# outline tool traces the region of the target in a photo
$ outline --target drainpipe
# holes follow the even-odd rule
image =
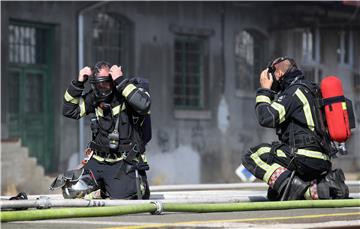
[[[84,67],[84,14],[89,11],[106,4],[109,2],[98,2],[94,4],[93,4],[82,9],[78,12],[78,68],[79,70]],[[82,159],[84,150],[84,120],[82,117],[79,121],[79,148],[78,159],[79,163]]]

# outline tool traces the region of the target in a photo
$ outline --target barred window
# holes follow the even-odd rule
[[[48,43],[47,34],[48,30],[44,28],[41,28],[24,25],[10,24],[8,27],[9,34],[8,38],[9,46],[9,62],[16,64],[46,64],[46,49],[43,47],[47,47],[47,41]]]
[[[174,104],[176,108],[185,109],[200,109],[204,108],[204,76],[205,50],[204,52],[206,38],[201,36],[179,35],[175,38],[174,49],[175,47],[174,54],[175,71],[174,78]]]
[[[338,46],[336,51],[337,53],[337,59],[338,63],[343,64],[350,64],[351,62],[351,56],[352,38],[352,34],[350,31],[346,30],[347,31],[340,31],[337,33],[338,37]]]
[[[305,29],[302,34],[302,57],[304,62],[307,63],[312,62],[316,60],[316,34],[314,29]]]
[[[102,60],[108,61],[112,64],[116,64],[124,66],[126,71],[126,69],[131,70],[132,62],[132,55],[133,26],[131,22],[126,18],[120,15],[112,13],[105,13],[101,12],[96,15],[93,19],[92,34],[92,58],[93,63]]]
[[[265,37],[258,32],[253,30],[244,30],[237,34],[235,38],[235,56],[236,78],[236,89],[243,91],[254,91],[258,88],[259,84],[259,76],[261,69],[265,67],[265,51],[266,41]]]

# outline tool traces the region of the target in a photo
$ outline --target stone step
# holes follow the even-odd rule
[[[46,176],[44,172],[44,168],[40,165],[38,165],[36,157],[30,157],[28,148],[21,146],[21,141],[6,141],[1,143],[1,180],[2,178],[1,187],[1,193],[9,195],[15,195],[19,192],[25,192],[28,194],[40,194],[38,193],[50,194],[54,192],[50,192],[49,187],[54,178]],[[61,189],[55,192],[55,193],[61,193]]]

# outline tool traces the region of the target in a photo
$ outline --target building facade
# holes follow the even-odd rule
[[[233,172],[240,163],[241,156],[248,148],[261,142],[269,142],[276,139],[275,131],[259,127],[254,114],[255,93],[258,86],[259,74],[271,59],[278,56],[289,56],[294,58],[307,77],[319,82],[325,75],[338,75],[342,80],[346,95],[353,101],[357,124],[360,125],[360,20],[359,5],[355,2],[148,2],[1,2],[2,43],[1,94],[1,135],[2,141],[20,138],[23,145],[29,147],[31,155],[35,156],[48,173],[57,173],[73,167],[78,160],[80,142],[85,146],[90,139],[89,117],[84,119],[84,135],[80,141],[79,122],[62,117],[62,105],[63,95],[70,81],[76,78],[81,64],[90,66],[100,59],[122,66],[127,77],[137,76],[147,78],[150,82],[152,126],[153,138],[146,148],[150,166],[150,181],[154,184],[233,182],[239,180]],[[360,134],[357,128],[347,146],[349,155],[334,160],[335,165],[343,167],[347,171],[360,171]]]

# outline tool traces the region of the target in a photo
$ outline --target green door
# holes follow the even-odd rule
[[[42,26],[40,27],[34,25],[14,23],[9,27],[9,45],[10,49],[9,58],[9,68],[6,80],[9,86],[6,91],[7,103],[7,110],[6,114],[9,137],[13,139],[20,138],[23,146],[28,147],[30,155],[37,158],[38,164],[42,165],[46,171],[54,171],[54,165],[53,161],[54,155],[54,129],[53,108],[54,96],[52,92],[53,82],[51,71],[52,62],[50,53],[52,42],[51,28]],[[46,38],[46,42],[41,42],[41,37]],[[22,37],[22,30],[24,32]]]

